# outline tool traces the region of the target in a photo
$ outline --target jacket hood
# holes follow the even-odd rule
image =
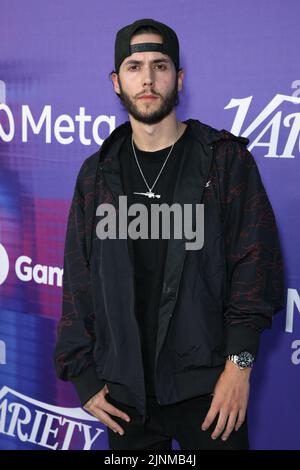
[[[187,124],[190,124],[192,129],[194,132],[195,136],[205,144],[211,145],[220,141],[227,140],[233,140],[245,145],[249,144],[249,139],[244,137],[234,135],[226,129],[218,130],[208,125],[203,123],[198,120],[192,119],[188,119],[187,121],[183,121]]]

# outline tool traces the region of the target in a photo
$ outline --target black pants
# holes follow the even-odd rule
[[[113,399],[108,393],[105,397],[109,402],[128,414],[132,420],[129,423],[118,417],[111,415],[112,419],[119,423],[124,430],[123,436],[113,431],[107,427],[108,435],[108,442],[111,450],[172,450],[172,439],[175,439],[179,444],[181,450],[249,450],[247,418],[247,414],[244,422],[238,431],[233,430],[226,442],[221,440],[222,433],[215,441],[210,437],[214,430],[218,419],[218,415],[213,423],[206,431],[202,431],[201,426],[209,409],[213,397],[209,394],[186,400],[170,405],[159,405],[154,397],[148,397],[147,410],[147,418],[144,424],[141,416],[136,409]]]

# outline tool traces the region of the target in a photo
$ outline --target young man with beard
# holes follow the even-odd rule
[[[235,136],[226,130],[219,131],[192,118],[180,123],[176,115],[178,93],[183,88],[184,72],[179,65],[179,45],[176,33],[165,24],[149,19],[141,19],[117,32],[115,47],[115,70],[111,75],[115,92],[128,112],[129,120],[117,128],[103,144],[100,150],[84,162],[78,176],[68,222],[64,263],[64,296],[62,318],[59,323],[55,360],[58,378],[73,381],[83,407],[107,426],[110,449],[171,449],[172,438],[176,439],[182,449],[249,449],[247,415],[251,369],[256,358],[261,331],[271,326],[273,314],[283,308],[283,274],[281,253],[275,218],[253,157],[246,148],[249,139]],[[142,202],[150,210],[152,204],[204,204],[204,245],[201,250],[185,251],[184,239],[146,238],[101,240],[95,236],[96,206],[108,202],[118,208],[119,195],[127,195],[129,205]]]

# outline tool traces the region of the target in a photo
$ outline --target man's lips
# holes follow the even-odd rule
[[[148,100],[146,99],[151,100],[156,99],[158,98],[154,95],[143,95],[138,99],[144,99]]]

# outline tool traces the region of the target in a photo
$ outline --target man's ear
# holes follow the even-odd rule
[[[112,72],[111,77],[111,78],[113,82],[114,89],[117,94],[120,94],[120,89],[119,85],[118,74],[116,72]]]
[[[184,74],[184,69],[179,69],[178,74],[177,72],[178,78],[178,91],[182,90],[183,86]]]

